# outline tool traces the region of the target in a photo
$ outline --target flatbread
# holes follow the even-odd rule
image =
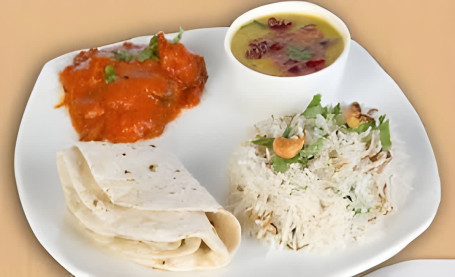
[[[145,143],[125,144],[114,144],[102,142],[80,142],[76,146],[57,152],[57,165],[68,209],[90,232],[94,239],[140,264],[162,269],[179,271],[222,267],[230,261],[240,242],[240,225],[234,216],[222,208],[208,192],[184,167],[177,158],[167,152]]]

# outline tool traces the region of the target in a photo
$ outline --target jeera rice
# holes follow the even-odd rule
[[[361,113],[360,106],[356,103],[342,109],[339,104],[335,106],[321,106],[321,95],[316,95],[303,113],[279,118],[272,117],[255,125],[256,135],[253,139],[242,144],[232,157],[229,168],[230,189],[229,206],[240,221],[244,230],[252,236],[269,242],[278,247],[296,250],[304,249],[308,250],[339,249],[354,241],[360,240],[367,234],[370,227],[380,222],[382,218],[393,211],[390,190],[393,172],[390,163],[392,159],[389,122],[384,115],[378,116],[376,109],[371,109],[365,114]],[[304,140],[304,144],[293,158],[284,158],[277,155],[277,138],[292,143],[300,139]]]

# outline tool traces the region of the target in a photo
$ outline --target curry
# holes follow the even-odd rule
[[[189,52],[179,41],[181,34],[173,41],[168,41],[161,32],[152,38],[148,46],[143,46],[126,43],[119,47],[108,49],[92,49],[80,52],[73,60],[73,64],[65,68],[60,74],[60,78],[64,91],[64,99],[62,105],[67,106],[74,128],[79,134],[82,141],[134,142],[138,140],[152,138],[162,134],[167,123],[175,119],[180,113],[182,109],[190,108],[198,104],[206,81],[208,77],[203,57]]]

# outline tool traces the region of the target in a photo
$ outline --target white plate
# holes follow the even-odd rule
[[[402,262],[396,264],[381,268],[371,273],[366,275],[365,277],[394,277],[409,276],[416,277],[439,276],[454,276],[455,272],[455,260],[445,259],[442,260],[438,259],[432,260],[414,260]]]
[[[423,125],[414,109],[396,84],[361,46],[353,41],[343,81],[334,99],[323,99],[324,103],[348,102],[357,101],[371,107],[375,107],[389,116],[394,136],[400,137],[404,142],[403,149],[412,162],[404,166],[416,173],[411,182],[413,188],[405,201],[399,203],[400,211],[386,219],[387,235],[381,235],[371,242],[332,254],[306,254],[299,252],[273,250],[253,239],[243,237],[241,246],[229,266],[215,271],[188,273],[175,273],[158,271],[137,265],[95,244],[67,212],[56,168],[56,150],[72,146],[78,137],[72,127],[69,116],[64,108],[55,109],[54,105],[58,103],[61,90],[57,73],[70,63],[78,51],[56,58],[45,65],[35,85],[24,113],[17,140],[15,155],[15,171],[18,190],[25,214],[36,237],[48,252],[66,269],[77,276],[247,276],[253,273],[258,276],[301,275],[329,276],[334,275],[353,275],[376,265],[394,255],[424,231],[432,222],[440,202],[440,182],[434,155]],[[227,27],[185,31],[182,42],[191,50],[205,57],[209,78],[200,105],[185,112],[167,127],[164,134],[153,142],[176,154],[190,171],[214,196],[222,205],[227,201],[227,187],[226,166],[232,150],[247,137],[248,130],[257,119],[251,108],[241,106],[231,92],[232,73],[227,65],[228,59],[223,50],[223,40]],[[131,40],[136,43],[147,43],[150,37],[142,37]]]

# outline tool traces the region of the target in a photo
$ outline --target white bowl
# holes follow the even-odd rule
[[[321,93],[324,99],[332,99],[337,92],[337,88],[343,74],[350,48],[351,39],[349,30],[343,21],[331,12],[317,5],[311,3],[300,1],[291,1],[287,2],[279,2],[258,7],[247,12],[238,17],[231,25],[226,34],[224,42],[224,47],[229,59],[228,65],[232,71],[231,75],[233,92],[238,95],[239,101],[252,112],[259,113],[259,115],[280,114],[287,114],[299,112],[303,109],[314,94]],[[339,31],[342,37],[344,45],[344,49],[338,58],[331,64],[325,68],[314,73],[302,76],[288,77],[273,76],[258,72],[245,66],[235,58],[231,50],[231,42],[234,35],[241,27],[255,19],[269,15],[279,14],[277,13],[300,13],[306,15],[316,16],[324,19]],[[250,80],[247,82],[242,82],[239,80]]]

